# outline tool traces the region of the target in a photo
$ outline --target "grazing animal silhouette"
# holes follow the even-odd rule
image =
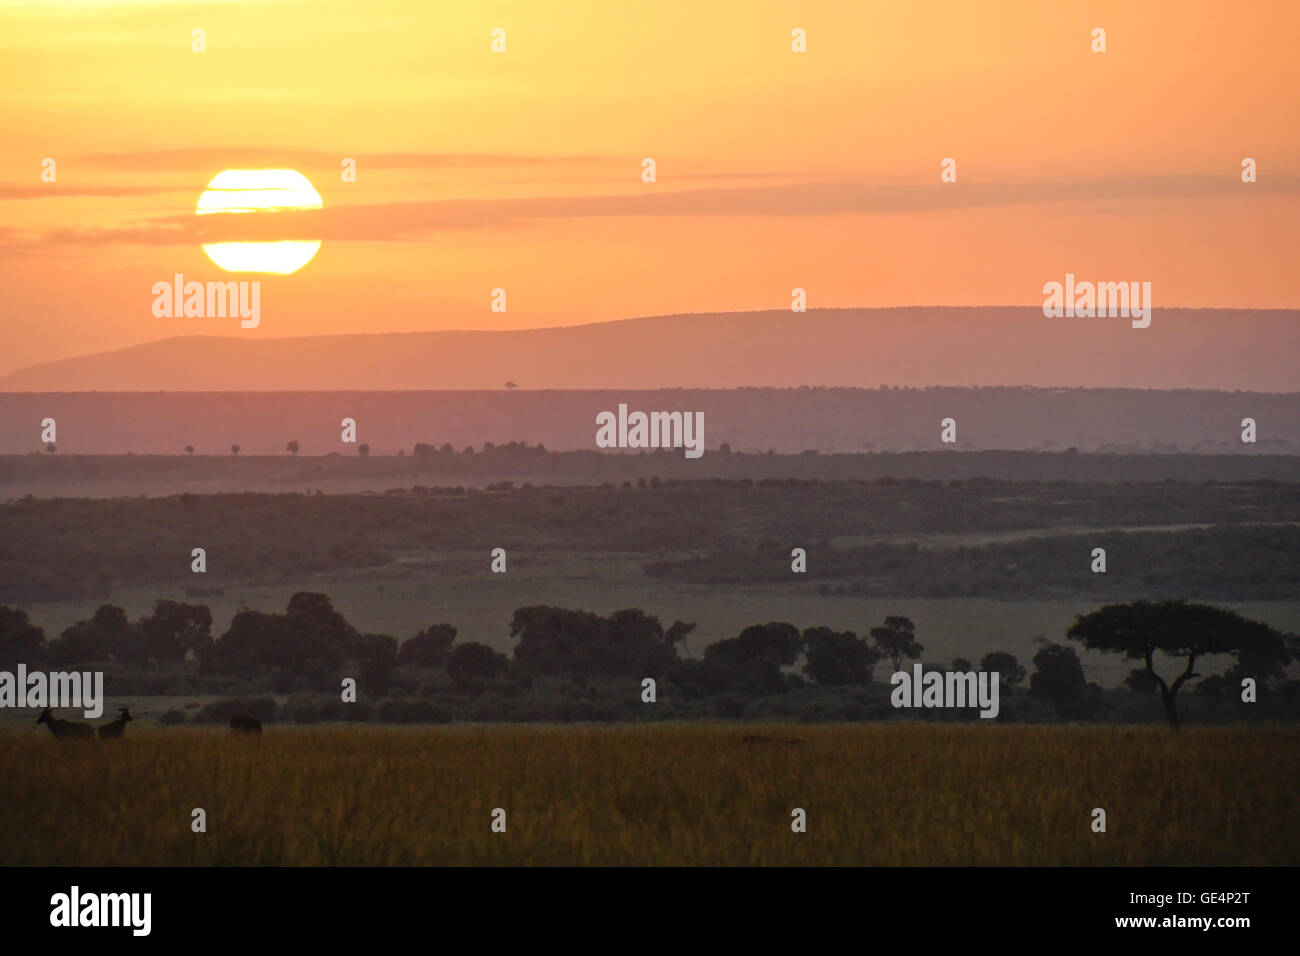
[[[100,739],[114,739],[123,737],[125,724],[133,719],[128,708],[119,708],[119,717],[97,728]]]
[[[260,721],[250,715],[244,714],[238,714],[231,717],[229,724],[232,733],[257,735],[262,733],[262,727]]]
[[[46,724],[57,739],[79,739],[94,738],[94,729],[88,724],[80,722],[62,720],[53,716],[48,706],[37,719],[37,724]]]

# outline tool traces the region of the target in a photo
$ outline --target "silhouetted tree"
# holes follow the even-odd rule
[[[667,672],[677,663],[676,641],[670,641],[659,619],[635,608],[616,611],[607,618],[588,612],[540,605],[516,609],[509,633],[520,641],[514,652],[516,661],[539,673],[579,676],[613,675],[644,676]],[[675,638],[684,638],[692,626],[678,621],[670,630]]]
[[[281,615],[243,609],[233,617],[229,629],[200,656],[200,669],[205,672],[248,673],[270,672],[275,667],[321,682],[330,681],[346,660],[360,661],[373,656],[366,642],[333,606],[326,594],[299,591],[291,597],[286,613]],[[392,645],[394,661],[396,656],[395,639]]]
[[[608,618],[607,638],[608,650],[602,655],[601,670],[606,673],[614,673],[646,675],[665,671],[677,663],[676,642],[670,640],[657,616],[647,614],[638,607],[614,611]],[[676,621],[677,634],[684,638],[695,625]]]
[[[1025,668],[1020,664],[1015,656],[1005,652],[996,651],[987,653],[980,662],[980,670],[987,672],[995,672],[999,674],[999,683],[1006,688],[1011,688],[1021,683],[1025,677]]]
[[[1236,665],[1228,671],[1225,676],[1239,686],[1242,678],[1252,677],[1262,686],[1274,687],[1285,680],[1287,665],[1293,661],[1300,660],[1300,636],[1294,634],[1277,635],[1282,647],[1271,639],[1238,648]]]
[[[731,670],[740,678],[741,690],[766,693],[783,691],[788,687],[781,669],[795,663],[803,649],[802,635],[794,625],[784,622],[771,622],[747,627],[736,637],[719,641],[705,648],[703,661]]]
[[[915,640],[914,625],[909,618],[902,616],[886,616],[883,626],[871,627],[870,634],[881,656],[890,659],[894,672],[900,671],[904,661],[919,658],[925,648]]]
[[[210,610],[206,605],[189,605],[166,599],[157,599],[154,604],[152,614],[141,619],[138,626],[142,635],[144,659],[152,661],[167,662],[182,662],[190,652],[200,656],[210,645],[212,617]]]
[[[290,642],[289,626],[284,615],[266,613],[243,608],[233,616],[226,631],[200,654],[200,671],[206,673],[270,672],[276,667],[292,671],[300,661],[290,659],[288,649]]]
[[[193,445],[186,445],[184,450],[187,455],[193,455],[195,450]]]
[[[546,674],[594,674],[600,645],[604,642],[603,630],[608,623],[598,615],[588,612],[541,605],[515,609],[509,634],[520,641],[514,650],[515,659],[530,670]]]
[[[1030,679],[1030,695],[1051,701],[1061,715],[1074,713],[1086,694],[1086,680],[1077,654],[1073,648],[1044,641],[1044,646],[1036,653],[1033,659],[1035,670]]]
[[[454,646],[450,653],[447,666],[448,675],[458,684],[466,685],[476,681],[492,680],[506,673],[509,665],[508,658],[503,654],[483,644],[474,641]]]
[[[370,452],[370,446],[366,443],[361,443],[358,448],[358,454],[362,457],[367,457]]]
[[[138,630],[131,626],[123,609],[113,605],[105,604],[98,607],[91,619],[77,622],[48,644],[48,659],[54,666],[82,666],[88,663],[114,661],[125,663],[135,663],[144,659],[144,646]]]
[[[825,627],[813,627],[802,632],[806,650],[806,661],[803,672],[818,685],[854,685],[871,683],[873,666],[879,659],[880,653],[850,631],[837,632]]]
[[[435,624],[420,631],[414,636],[401,644],[398,656],[399,663],[403,665],[427,667],[445,667],[457,634],[457,629],[449,624]]]
[[[110,633],[118,633],[126,629],[128,622],[127,614],[122,608],[112,605],[105,604],[97,608],[92,618],[92,623]]]
[[[1270,678],[1282,673],[1289,657],[1283,636],[1267,624],[1245,618],[1228,609],[1178,600],[1158,602],[1138,601],[1126,604],[1112,604],[1078,617],[1066,634],[1070,639],[1079,640],[1087,649],[1121,653],[1127,658],[1141,660],[1146,674],[1158,689],[1170,726],[1177,730],[1180,724],[1176,706],[1177,694],[1186,682],[1196,678],[1195,667],[1198,658],[1214,654],[1234,654],[1260,667],[1263,677]],[[1154,654],[1157,650],[1173,658],[1186,658],[1186,664],[1181,673],[1169,683],[1154,668]]]
[[[369,695],[375,697],[386,695],[390,689],[392,675],[398,660],[398,642],[393,636],[380,634],[363,634],[358,637],[355,643],[354,653],[358,668],[358,684]]]
[[[18,663],[24,663],[30,666],[43,664],[46,654],[44,630],[31,624],[25,610],[0,605],[0,667],[11,669]]]
[[[299,442],[296,440],[292,440],[287,443],[286,449],[291,455],[296,456],[299,454],[300,448]]]
[[[238,456],[240,450],[240,446],[237,444],[232,444],[230,447],[232,455]]]

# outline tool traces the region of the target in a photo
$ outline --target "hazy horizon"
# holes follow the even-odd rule
[[[1300,329],[1300,310],[1156,310],[1147,328],[1134,329],[1127,318],[1045,319],[1039,307],[935,307],[703,313],[637,317],[578,325],[528,329],[340,333],[316,336],[248,338],[236,335],[175,335],[120,349],[36,364],[0,376],[0,392],[136,391],[404,391],[501,389],[508,381],[525,390],[790,387],[999,387],[1183,389],[1288,393],[1300,388],[1294,344]],[[970,355],[981,348],[990,353],[983,361],[970,362]]]
[[[1289,122],[1300,74],[1286,38],[1300,33],[1300,7],[1274,3],[1226,17],[1219,4],[1050,6],[1024,0],[991,12],[957,1],[871,10],[838,0],[795,11],[777,0],[599,8],[505,2],[490,11],[321,0],[304,20],[301,4],[1,3],[0,72],[12,94],[0,108],[9,149],[0,158],[0,229],[1,373],[198,332],[262,343],[312,335],[580,327],[627,317],[789,310],[797,288],[810,309],[1041,303],[1043,285],[1073,274],[1085,281],[1150,283],[1156,319],[1149,329],[1115,328],[1111,349],[1145,349],[1173,309],[1294,309],[1300,305],[1300,276],[1292,262],[1300,233],[1300,133]],[[255,328],[230,317],[155,313],[152,287],[179,274],[187,281],[259,281],[261,310]],[[225,242],[245,254],[269,240],[320,245],[293,274],[222,270],[211,252]],[[211,187],[218,174],[272,168],[299,179],[272,203]],[[1058,341],[1059,384],[1086,383],[1091,358]],[[970,367],[997,362],[1004,342],[962,343]],[[885,322],[861,333],[882,348],[906,334]],[[1299,332],[1260,351],[1296,350]],[[319,51],[346,49],[347,71]],[[603,349],[587,356],[596,365],[619,357]],[[1236,50],[1250,50],[1249,70],[1236,68]],[[1108,31],[1105,52],[1094,50],[1097,27]],[[257,215],[195,215],[246,208]],[[1039,317],[1045,329],[1075,321]],[[914,380],[959,384],[943,374]]]

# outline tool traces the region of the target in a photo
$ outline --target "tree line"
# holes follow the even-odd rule
[[[678,620],[669,625],[636,607],[605,615],[542,604],[515,609],[508,634],[516,642],[510,656],[480,642],[457,642],[458,630],[448,623],[432,624],[401,643],[394,636],[358,632],[321,592],[297,592],[281,614],[241,608],[222,635],[213,638],[210,608],[159,598],[150,614],[132,622],[121,607],[106,604],[50,641],[22,609],[0,606],[0,667],[79,668],[103,662],[144,670],[188,663],[202,677],[236,676],[269,680],[274,691],[338,688],[341,677],[352,677],[369,696],[383,697],[400,668],[439,669],[462,691],[477,692],[507,677],[592,679],[651,677],[690,699],[728,693],[752,698],[784,693],[805,683],[834,687],[869,685],[881,660],[898,672],[925,652],[910,618],[890,615],[861,637],[853,631],[775,621],[747,626],[738,635],[709,644],[700,657],[683,656],[682,647],[696,625]],[[1177,699],[1184,686],[1202,677],[1195,668],[1209,656],[1226,655],[1233,661],[1227,672],[1201,679],[1201,692],[1227,694],[1250,685],[1254,694],[1286,680],[1286,667],[1300,655],[1297,638],[1223,608],[1179,601],[1111,603],[1075,619],[1065,636],[1086,649],[1119,654],[1137,663],[1126,683],[1136,692],[1158,694],[1171,727],[1179,726]],[[1091,689],[1074,646],[1044,641],[1032,661],[1027,692],[1052,702],[1063,717],[1085,716]],[[983,655],[978,670],[998,673],[1005,693],[1025,681],[1026,667],[1004,650]],[[972,662],[958,657],[950,665],[954,671],[976,670]],[[1161,674],[1156,652],[1179,666]]]

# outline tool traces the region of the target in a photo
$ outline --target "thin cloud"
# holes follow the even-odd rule
[[[75,197],[81,196],[120,197],[176,192],[175,187],[140,186],[74,186],[51,183],[38,185],[0,184],[0,200],[27,200]]]
[[[608,196],[551,197],[414,201],[334,206],[319,210],[288,210],[243,216],[194,216],[189,213],[151,220],[125,228],[57,230],[36,241],[40,245],[98,245],[110,243],[166,245],[227,240],[318,239],[341,241],[415,241],[443,231],[517,227],[527,222],[554,219],[661,216],[787,217],[884,214],[1023,204],[1143,202],[1149,200],[1190,200],[1242,195],[1240,182],[1229,176],[1172,176],[1127,178],[1065,183],[979,183],[920,185],[876,185],[853,180],[749,187],[666,190]],[[1253,197],[1300,193],[1300,175],[1276,175],[1249,188]]]
[[[452,169],[517,166],[543,166],[605,161],[605,157],[584,155],[572,156],[535,156],[488,153],[373,153],[337,152],[245,147],[201,147],[195,148],[92,154],[82,157],[86,163],[108,169],[158,172],[163,171],[180,172],[201,171],[214,168],[326,166],[336,169],[346,156],[370,168],[385,169]]]

